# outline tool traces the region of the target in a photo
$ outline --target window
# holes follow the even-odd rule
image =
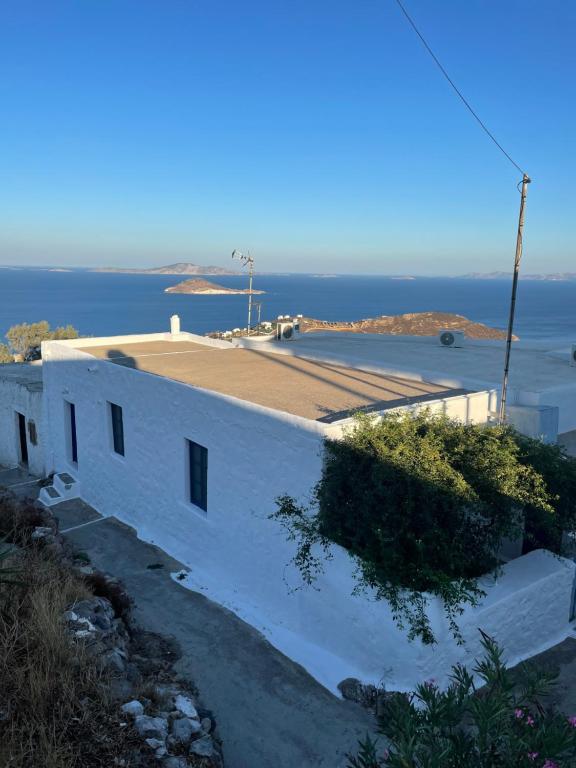
[[[122,407],[112,403],[109,403],[111,419],[112,429],[113,448],[114,452],[122,456],[125,456],[123,421],[123,414]]]
[[[68,403],[68,415],[70,431],[70,442],[69,444],[70,448],[69,452],[70,460],[73,464],[78,464],[78,438],[76,434],[76,406],[72,403]]]
[[[202,510],[207,511],[207,478],[208,456],[208,450],[204,447],[192,441],[187,441],[188,446],[189,472],[189,485],[190,499],[191,503],[201,508]]]

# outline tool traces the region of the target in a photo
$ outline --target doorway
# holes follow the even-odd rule
[[[24,415],[18,412],[17,411],[18,430],[19,440],[20,462],[23,465],[28,465],[28,449],[26,431],[26,419]]]

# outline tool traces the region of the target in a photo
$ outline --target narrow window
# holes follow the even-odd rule
[[[70,451],[69,455],[72,463],[77,464],[78,460],[77,432],[76,427],[76,415],[75,406],[72,402],[67,404],[68,409],[69,423],[69,437],[70,441],[69,445]]]
[[[201,508],[202,510],[207,511],[207,480],[208,458],[208,449],[192,441],[188,441],[189,463],[189,475],[190,497],[191,503]]]
[[[123,416],[122,407],[112,403],[109,403],[110,409],[112,429],[113,445],[114,452],[122,456],[125,456],[123,423]]]

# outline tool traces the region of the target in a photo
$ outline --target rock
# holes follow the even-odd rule
[[[165,749],[165,745],[164,740],[156,738],[146,738],[145,741],[146,745],[153,750],[157,750],[161,748]]]
[[[162,768],[189,768],[189,764],[185,757],[181,757],[170,756],[165,758],[162,762]]]
[[[77,622],[79,619],[78,615],[73,611],[72,610],[68,610],[64,612],[63,617],[66,622]]]
[[[193,735],[198,734],[202,729],[199,722],[190,718],[185,717],[174,721],[173,720],[171,733],[173,741],[178,744],[188,744],[190,741]]]
[[[167,750],[166,746],[162,745],[155,750],[155,758],[160,759],[168,754],[168,750]]]
[[[48,537],[52,537],[53,532],[52,528],[49,527],[37,526],[31,535],[31,541],[37,541]]]
[[[211,757],[214,751],[213,742],[211,736],[205,735],[193,742],[190,747],[190,753],[201,757]]]
[[[126,670],[125,653],[118,648],[114,648],[107,651],[99,657],[102,668],[117,674],[124,674]]]
[[[194,701],[189,697],[185,696],[179,693],[175,698],[174,705],[176,709],[186,716],[194,719],[198,719],[198,713],[196,709]]]
[[[140,715],[135,718],[134,725],[140,736],[147,738],[154,738],[163,740],[166,738],[168,730],[168,723],[164,718],[154,717],[144,715]]]
[[[201,721],[201,726],[203,730],[207,733],[209,733],[212,729],[212,720],[207,717],[203,717]]]
[[[136,700],[132,700],[122,705],[121,709],[122,713],[130,715],[136,717],[144,713],[144,708],[140,701]]]

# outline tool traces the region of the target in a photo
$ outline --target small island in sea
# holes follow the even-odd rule
[[[469,338],[498,340],[506,338],[506,331],[478,323],[458,314],[438,312],[422,312],[388,316],[383,316],[355,321],[328,321],[305,317],[300,320],[300,330],[305,333],[318,331],[419,336],[435,336],[439,331],[447,329],[464,331]]]
[[[266,292],[260,290],[238,289],[230,288],[202,279],[189,279],[165,289],[165,293],[179,293],[188,294],[211,295],[244,294],[262,294]]]

